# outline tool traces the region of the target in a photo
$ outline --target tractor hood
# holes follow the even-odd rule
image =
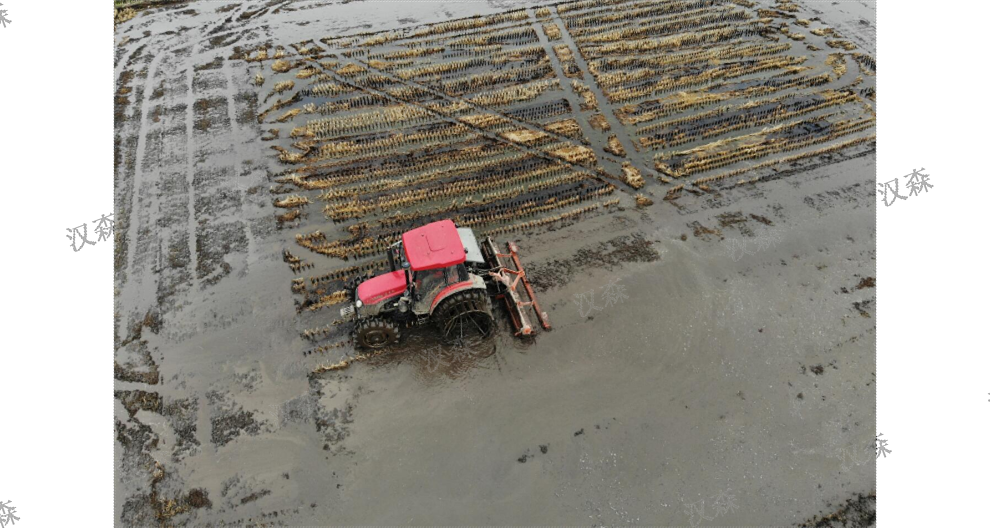
[[[360,283],[357,289],[357,294],[360,301],[366,305],[373,305],[401,294],[406,290],[406,275],[404,271],[399,270],[377,276]]]

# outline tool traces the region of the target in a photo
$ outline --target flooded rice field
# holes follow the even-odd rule
[[[143,10],[115,30],[115,520],[122,526],[507,525],[610,525],[871,526],[875,524],[875,4],[730,0],[525,2],[202,1]],[[497,332],[484,340],[445,346],[430,325],[404,330],[401,343],[372,354],[357,349],[339,309],[354,300],[347,281],[389,269],[385,249],[410,229],[446,217],[500,243],[515,241],[553,329],[527,339],[515,338],[506,312],[496,310]]]

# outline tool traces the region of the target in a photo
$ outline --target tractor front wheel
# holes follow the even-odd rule
[[[491,303],[485,290],[473,289],[457,293],[444,300],[434,313],[444,341],[449,343],[462,342],[466,339],[486,337],[491,334],[494,325],[493,320]]]
[[[376,317],[362,320],[358,324],[356,335],[356,344],[361,347],[372,349],[378,349],[395,343],[400,337],[398,326],[392,321]]]

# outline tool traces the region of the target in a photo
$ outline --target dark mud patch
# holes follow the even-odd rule
[[[798,525],[801,528],[861,528],[876,526],[876,495],[874,491],[866,495],[860,494],[848,500],[831,513],[818,515]]]
[[[725,230],[732,229],[738,230],[743,236],[750,237],[755,236],[756,232],[750,222],[755,222],[758,224],[757,229],[764,230],[769,227],[774,227],[773,220],[763,216],[752,214],[748,215],[740,211],[735,213],[728,213],[722,214],[716,217],[721,228]]]
[[[820,365],[815,365],[810,367],[806,367],[802,366],[802,373],[804,373],[806,369],[811,371],[814,375],[819,376],[824,374],[825,370],[823,365],[819,364]]]
[[[131,418],[135,416],[138,411],[146,411],[161,414],[163,407],[163,400],[159,394],[142,390],[131,390],[129,391],[115,391],[113,396],[121,402]]]
[[[118,357],[124,357],[120,363],[115,358],[114,365],[114,378],[119,381],[145,383],[151,385],[159,384],[160,378],[159,369],[150,352],[148,342],[144,340],[131,340],[118,349],[116,353]]]
[[[172,471],[168,471],[156,461],[151,470],[150,492],[146,494],[137,494],[130,496],[124,504],[121,519],[128,526],[177,526],[188,525],[193,521],[194,511],[203,508],[212,509],[212,502],[209,498],[208,491],[202,488],[196,488],[184,493],[182,480]]]
[[[191,252],[189,246],[189,234],[184,231],[170,233],[168,243],[167,252],[165,256],[167,266],[160,269],[160,279],[157,290],[158,305],[164,311],[171,311],[175,304],[173,298],[176,293],[186,290],[193,276],[188,269],[191,259]]]
[[[706,241],[710,241],[716,236],[719,240],[725,239],[721,231],[717,228],[710,228],[701,224],[699,221],[694,221],[686,225],[691,228],[695,237]]]
[[[534,453],[531,453],[530,449],[526,449],[523,455],[518,458],[516,462],[522,463],[526,463],[530,459],[535,459],[538,455]],[[549,449],[549,444],[542,444],[538,446],[539,454],[547,454]],[[583,428],[582,433],[583,435]],[[577,434],[574,435],[577,436]]]
[[[252,392],[260,386],[262,382],[262,378],[261,373],[257,370],[251,370],[243,373],[238,373],[234,375],[234,381],[247,392]]]
[[[310,385],[315,402],[313,409],[313,420],[319,433],[323,435],[324,440],[323,449],[334,455],[346,453],[346,448],[341,444],[350,434],[350,426],[354,421],[354,414],[357,397],[360,389],[353,389],[346,384],[346,377],[334,379],[321,379],[315,374],[310,379]],[[325,405],[324,400],[335,403],[334,407]]]
[[[194,113],[195,117],[193,127],[198,134],[214,134],[230,128],[230,121],[227,112],[227,99],[221,96],[216,96],[207,98],[199,99],[193,105]]]
[[[258,112],[258,99],[256,91],[241,91],[234,96],[236,120],[239,126],[256,126],[256,116]]]
[[[152,505],[147,495],[136,494],[128,498],[123,504],[121,518],[125,526],[155,526],[155,513]]]
[[[831,208],[842,205],[850,205],[857,207],[872,204],[872,201],[875,196],[871,188],[859,183],[854,184],[804,197],[804,203],[813,208],[819,212],[823,212]]]
[[[211,70],[216,70],[221,68],[223,64],[223,58],[220,56],[216,56],[213,60],[207,63],[195,65],[193,70],[197,72]]]
[[[871,309],[874,302],[873,298],[867,300],[854,302],[853,307],[862,317],[867,318],[871,318],[871,314],[869,309]]]
[[[224,258],[233,251],[246,252],[248,244],[247,234],[243,222],[216,223],[197,227],[196,244],[196,250],[198,259],[197,272],[197,278],[205,279],[205,283],[212,285],[231,272],[232,267]]]
[[[754,214],[750,214],[749,217],[765,225],[773,225],[773,222],[769,219],[763,216]]]
[[[232,32],[213,36],[208,39],[206,44],[203,44],[203,51],[210,51],[218,49],[226,48],[238,42],[244,37],[244,33],[234,33]],[[235,3],[232,7],[237,7]],[[213,34],[212,30],[209,34]]]
[[[152,430],[150,426],[131,420],[127,422],[123,422],[118,419],[115,423],[116,440],[123,449],[122,468],[126,473],[132,474],[150,470],[154,461],[149,453],[158,447],[160,439]]]
[[[620,236],[599,244],[595,247],[587,247],[580,249],[567,259],[555,259],[545,263],[538,263],[527,267],[527,275],[534,288],[541,292],[567,284],[578,273],[589,268],[603,268],[609,270],[622,263],[637,262],[652,262],[660,259],[660,253],[653,247],[654,241],[647,240],[642,234],[638,234]]]
[[[252,435],[257,435],[261,430],[260,423],[255,420],[252,412],[246,411],[242,409],[238,409],[237,411],[225,413],[220,416],[211,417],[211,440],[216,446],[221,446],[225,445],[236,438],[243,432]]]
[[[865,288],[876,288],[876,279],[873,277],[866,277],[862,278],[855,288],[857,290],[861,290]]]
[[[205,507],[208,508],[212,507],[212,503],[209,499],[208,492],[202,489],[197,488],[192,490],[188,493],[186,502],[193,508],[201,508]]]
[[[169,270],[178,270],[185,269],[192,261],[192,254],[189,250],[189,233],[178,233],[169,240],[168,249],[168,254],[164,257]]]
[[[211,417],[211,442],[216,446],[221,447],[234,440],[242,434],[253,436],[258,435],[262,430],[263,422],[257,421],[254,417],[254,412],[248,411],[235,402],[229,395],[212,389],[206,395],[207,400],[213,407],[213,413]]]
[[[194,397],[173,400],[167,398],[162,409],[162,414],[166,417],[174,432],[176,438],[172,448],[172,462],[180,462],[187,456],[198,453],[201,445],[196,435],[197,433],[198,399]]]
[[[749,219],[744,212],[738,211],[740,212],[728,212],[720,214],[716,216],[719,222],[719,226],[724,229],[727,228],[737,229],[742,235],[750,237],[755,236],[753,231],[748,225]]]
[[[124,153],[122,147],[122,141],[119,136],[114,138],[114,160],[113,165],[115,173],[115,183],[117,179],[116,174],[120,171]]]
[[[241,191],[235,189],[223,188],[219,188],[209,193],[198,195],[195,200],[194,211],[196,217],[200,218],[208,214],[217,217],[240,212],[242,205],[242,198]]]
[[[339,445],[342,441],[348,437],[350,433],[349,426],[354,422],[353,417],[354,405],[348,402],[338,408],[327,409],[325,408],[318,408],[315,414],[315,422],[317,431],[323,434],[325,442],[323,446],[324,450],[337,454],[343,452],[343,447]]]
[[[221,486],[221,496],[224,500],[226,507],[233,509],[243,505],[258,501],[260,499],[271,494],[271,490],[260,485],[254,477],[250,478],[242,477],[239,473],[223,482]]]
[[[240,499],[240,504],[246,504],[257,500],[271,493],[271,490],[266,489],[253,493]]]
[[[193,83],[193,89],[195,94],[203,94],[209,92],[225,91],[228,87],[227,78],[222,72],[214,71],[198,71],[194,74]]]
[[[290,424],[306,424],[312,422],[315,410],[315,404],[312,398],[308,395],[304,395],[292,399],[278,406],[277,413],[276,428],[284,427]]]

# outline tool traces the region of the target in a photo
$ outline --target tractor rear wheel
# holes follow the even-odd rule
[[[357,345],[364,348],[375,349],[382,348],[398,341],[400,335],[398,327],[393,321],[377,317],[366,319],[359,322],[356,333],[356,341]]]
[[[484,338],[491,334],[494,326],[492,312],[491,302],[485,290],[473,289],[456,293],[442,302],[435,312],[435,317],[444,341],[451,343],[473,338]]]

